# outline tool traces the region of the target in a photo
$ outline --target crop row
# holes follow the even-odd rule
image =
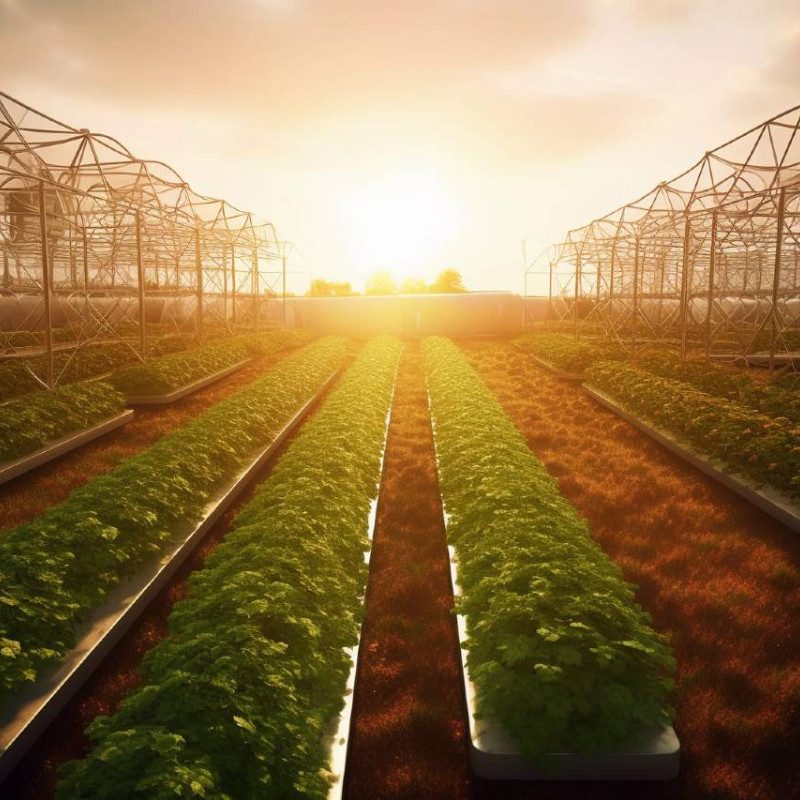
[[[98,476],[72,493],[67,500],[33,521],[0,534],[0,704],[18,685],[33,679],[42,665],[59,659],[74,642],[76,627],[88,612],[100,604],[110,589],[166,547],[182,529],[188,531],[201,517],[207,503],[222,486],[230,482],[257,449],[270,442],[303,403],[318,390],[329,375],[342,363],[347,347],[345,340],[328,336],[286,359],[265,375],[160,440],[149,449],[120,463],[112,472]]]
[[[57,388],[51,391],[35,392],[0,407],[0,462],[10,461],[24,456],[69,433],[88,428],[121,412],[124,402],[122,395],[109,385],[101,382],[88,383],[82,382]]]
[[[743,404],[712,395],[680,381],[655,376],[637,367],[615,362],[599,362],[588,369],[587,377],[590,384],[616,400],[626,409],[643,417],[648,421],[689,442],[698,450],[719,459],[741,474],[759,483],[769,484],[796,498],[800,495],[800,427],[785,417],[771,417]]]
[[[468,670],[478,689],[478,714],[499,721],[528,758],[545,765],[548,752],[591,752],[618,745],[649,727],[670,723],[672,712],[669,702],[674,664],[670,651],[634,598],[635,589],[591,538],[585,521],[560,493],[559,488],[460,351],[447,339],[433,338],[425,342],[425,361],[439,467],[441,495],[449,516],[448,538],[455,548],[462,594],[456,607],[467,621]]]
[[[172,353],[150,359],[146,362],[115,371],[109,380],[115,388],[129,396],[144,396],[164,394],[199,380],[242,361],[255,354],[261,355],[282,350],[291,343],[293,334],[279,331],[267,334],[240,336],[214,341],[192,350]]]
[[[376,496],[387,415],[401,344],[385,336],[367,344],[354,363],[236,519],[231,531],[203,568],[190,577],[187,597],[175,606],[169,618],[169,636],[147,654],[140,669],[143,684],[113,716],[97,718],[88,729],[95,748],[86,759],[66,765],[58,794],[59,799],[124,797],[325,797],[328,791],[326,751],[322,744],[325,727],[340,709],[351,662],[345,650],[357,642],[366,576],[367,526],[371,499]]]
[[[755,380],[750,375],[698,358],[681,359],[674,351],[656,347],[641,350],[635,357],[613,343],[596,339],[578,339],[571,335],[555,333],[540,333],[518,339],[515,343],[517,349],[536,355],[561,370],[582,374],[593,364],[603,361],[633,362],[635,366],[654,375],[683,382],[711,395],[732,400],[773,417],[784,417],[800,421],[800,378],[794,373],[782,376],[775,381]]]
[[[517,339],[514,344],[519,350],[538,356],[560,370],[577,374],[583,373],[586,367],[598,360],[613,358],[623,352],[610,343],[599,340],[578,339],[573,336],[555,333],[538,333]]]
[[[134,354],[130,346],[124,342],[107,342],[105,343],[88,345],[75,351],[57,352],[54,357],[54,370],[61,383],[65,384],[101,375],[133,360]],[[45,373],[46,361],[45,356],[34,356],[24,360],[16,359],[3,361],[0,365],[0,401],[41,389],[41,383],[34,378],[32,373],[41,375]],[[192,343],[192,336],[162,336],[149,346],[149,355],[156,356],[185,349]]]

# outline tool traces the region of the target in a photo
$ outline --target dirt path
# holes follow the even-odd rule
[[[32,471],[0,487],[0,531],[22,524],[33,519],[63,500],[74,490],[95,476],[112,470],[122,459],[139,453],[163,436],[202,413],[214,404],[247,385],[294,350],[287,350],[279,354],[257,358],[241,370],[198,392],[168,406],[137,409],[134,419],[124,427]]]
[[[670,636],[678,662],[677,729],[684,750],[680,779],[665,785],[512,788],[480,786],[479,797],[684,799],[787,800],[800,797],[800,541],[797,536],[676,458],[585,396],[579,387],[555,379],[505,344],[467,341],[461,345],[537,455],[559,480],[563,493],[589,520],[593,535],[639,589],[640,602],[653,616],[656,627]]]
[[[387,446],[385,469],[371,562],[367,600],[345,788],[347,800],[386,800],[400,798],[455,800],[469,796],[465,712],[463,706],[444,532],[419,346],[409,342],[402,359]]]
[[[138,669],[144,654],[168,634],[167,621],[174,604],[185,596],[187,580],[191,573],[200,568],[222,541],[239,511],[252,497],[259,484],[266,479],[274,466],[302,429],[302,424],[287,439],[263,467],[252,482],[205,537],[202,542],[114,649],[105,661],[59,715],[44,737],[35,745],[0,786],[0,798],[13,798],[21,800],[45,800],[53,797],[58,778],[58,769],[61,764],[87,755],[90,748],[84,729],[97,715],[114,713],[119,704],[141,683]],[[332,385],[312,408],[309,419],[334,387]]]

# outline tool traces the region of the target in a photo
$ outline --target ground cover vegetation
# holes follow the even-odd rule
[[[461,590],[456,609],[467,618],[468,671],[478,688],[478,713],[498,720],[527,755],[545,768],[549,752],[594,752],[618,746],[649,729],[669,724],[673,713],[670,702],[674,664],[668,645],[653,629],[648,615],[635,600],[635,589],[590,536],[586,522],[560,492],[558,486],[457,347],[450,340],[434,337],[425,342],[425,356],[443,502],[449,515],[448,539],[455,546]]]
[[[147,450],[120,463],[113,471],[97,477],[73,492],[68,499],[32,521],[0,535],[0,704],[22,684],[35,678],[42,665],[58,660],[74,642],[77,626],[90,610],[100,604],[110,589],[166,547],[181,530],[187,530],[200,519],[207,503],[219,489],[232,479],[258,448],[269,443],[300,406],[320,388],[327,377],[341,364],[348,344],[342,338],[325,337],[286,359],[269,372],[163,438]]]
[[[9,461],[20,458],[67,434],[91,427],[121,412],[124,401],[122,395],[109,385],[101,382],[81,382],[60,387],[47,392],[35,392],[0,406],[0,462]]]
[[[369,342],[312,419],[306,425],[238,516],[222,544],[189,580],[187,596],[172,609],[168,636],[147,654],[141,667],[143,684],[112,717],[99,717],[88,729],[95,746],[89,758],[66,765],[58,798],[176,797],[234,798],[291,797],[325,798],[329,787],[323,734],[330,719],[339,711],[351,662],[345,649],[357,643],[366,575],[364,553],[369,547],[367,526],[371,501],[377,494],[387,418],[401,347],[397,339],[383,337]]]
[[[618,362],[599,362],[589,367],[586,374],[589,384],[616,400],[626,409],[682,439],[700,451],[722,461],[735,471],[760,484],[769,484],[794,497],[800,496],[800,426],[788,418],[768,416],[743,403],[710,394],[680,381],[657,376],[634,366]]]
[[[638,588],[637,597],[669,639],[677,660],[676,728],[681,744],[681,770],[677,779],[665,783],[557,784],[479,783],[475,796],[483,800],[766,800],[795,797],[800,780],[800,626],[800,560],[797,549],[797,535],[689,465],[591,399],[580,388],[553,377],[504,342],[461,342],[461,347],[567,497],[589,521],[591,534]]]

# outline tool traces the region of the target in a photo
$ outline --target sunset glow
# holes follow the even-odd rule
[[[436,263],[430,263],[430,254],[442,252],[462,231],[458,205],[433,172],[411,171],[368,180],[351,193],[344,193],[342,200],[342,215],[348,235],[348,251],[357,272],[378,268],[389,270],[398,283],[408,277],[432,278]]]

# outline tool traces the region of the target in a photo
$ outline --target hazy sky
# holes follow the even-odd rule
[[[577,226],[607,212],[688,167],[708,149],[800,101],[800,3],[796,0],[453,0],[174,0],[0,0],[0,89],[68,123],[117,136],[139,157],[168,161],[201,193],[220,196],[275,223],[280,236],[295,241],[303,258],[294,265],[317,276],[360,283],[377,268],[429,278],[446,265],[461,269],[469,288],[522,289],[521,239],[526,238],[530,255]],[[298,290],[310,277],[306,271],[294,278]]]

